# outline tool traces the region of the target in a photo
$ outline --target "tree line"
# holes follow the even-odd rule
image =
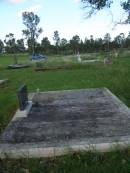
[[[40,18],[35,14],[32,12],[23,12],[22,16],[23,18],[23,23],[25,27],[25,28],[22,32],[24,36],[24,39],[16,39],[13,33],[10,33],[6,35],[4,40],[3,42],[0,38],[0,53],[14,53],[12,54],[19,53],[23,53],[28,52],[31,54],[39,53],[46,54],[65,54],[63,55],[82,53],[87,53],[103,51],[107,51],[115,49],[130,48],[130,33],[126,38],[123,32],[118,35],[113,39],[111,37],[109,33],[105,34],[104,38],[97,38],[95,39],[92,34],[88,39],[87,36],[84,40],[79,37],[81,36],[75,35],[69,40],[65,38],[60,38],[60,35],[58,31],[54,31],[53,40],[54,40],[54,44],[53,44],[49,41],[48,37],[44,37],[39,43],[37,40],[39,36],[42,32],[42,28],[38,27],[39,21],[40,23]]]
[[[107,51],[122,48],[130,48],[130,36],[129,34],[126,38],[123,32],[118,35],[112,40],[110,34],[108,33],[103,37],[105,38],[96,38],[95,40],[92,34],[88,39],[87,37],[83,40],[77,35],[75,35],[71,38],[73,39],[68,40],[65,38],[60,38],[58,31],[55,31],[54,34],[53,39],[55,42],[55,44],[51,44],[51,43],[48,38],[49,37],[44,37],[41,41],[40,43],[36,42],[35,43],[35,53],[50,54],[62,54],[66,55],[71,54],[77,54],[78,52],[83,53],[87,53],[103,51]],[[20,39],[16,40],[14,36],[14,34],[10,33],[7,35],[6,35],[5,39],[3,42],[0,38],[0,53],[23,53],[27,52],[31,53],[32,51],[31,44],[32,44],[30,40],[28,38],[26,47],[24,39]]]

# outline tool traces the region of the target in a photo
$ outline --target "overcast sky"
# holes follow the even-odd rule
[[[4,39],[6,34],[10,33],[14,33],[16,38],[22,38],[22,31],[25,27],[22,22],[22,15],[21,15],[23,11],[31,11],[37,14],[41,18],[39,26],[42,27],[44,32],[41,34],[40,39],[47,36],[51,42],[52,41],[54,30],[59,30],[60,38],[64,38],[71,39],[73,35],[79,35],[83,40],[86,36],[88,38],[92,35],[94,35],[94,38],[103,37],[107,33],[111,34],[112,38],[119,34],[123,32],[127,36],[129,31],[130,26],[126,25],[120,26],[122,25],[116,26],[113,30],[113,25],[112,21],[118,21],[122,16],[123,12],[119,5],[119,0],[115,0],[111,10],[105,10],[101,12],[89,19],[84,19],[85,11],[81,10],[81,5],[78,0],[0,0],[0,39]]]

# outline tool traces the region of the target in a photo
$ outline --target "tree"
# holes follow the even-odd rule
[[[88,17],[90,17],[95,13],[100,10],[101,10],[106,7],[109,8],[110,8],[111,5],[113,1],[111,0],[81,0],[82,4],[83,4],[83,8],[84,8],[88,9],[87,16]]]
[[[111,38],[109,33],[106,33],[104,37],[105,50],[105,54],[104,63],[106,64],[110,62],[110,44]]]
[[[105,50],[108,51],[110,51],[110,45],[111,37],[109,33],[106,33],[104,37]]]
[[[72,47],[74,54],[77,54],[79,52],[79,48],[80,38],[78,35],[75,35],[75,37],[74,35],[70,41],[70,43]]]
[[[14,34],[10,33],[6,35],[5,38],[4,42],[6,45],[5,49],[7,53],[13,53],[14,51],[15,41]]]
[[[28,45],[30,49],[31,53],[35,54],[33,53],[35,53],[35,48],[37,39],[42,32],[42,28],[38,28],[38,25],[40,21],[40,19],[37,15],[32,12],[23,12],[22,16],[23,18],[23,23],[26,27],[28,29],[26,29],[21,32],[23,32],[23,36],[24,34],[26,39],[27,39]]]
[[[19,39],[16,41],[17,45],[18,52],[24,52],[25,51],[24,40],[23,39]]]
[[[67,43],[67,39],[63,38],[62,37],[60,44],[61,48],[62,47],[66,46]]]
[[[9,34],[5,36],[5,40],[4,41],[6,45],[6,51],[9,53],[13,53],[14,55],[14,64],[17,64],[17,60],[16,53],[17,48],[14,36],[14,34],[10,33]]]
[[[4,48],[4,44],[2,40],[0,40],[0,53],[2,53]]]
[[[90,35],[90,48],[91,52],[93,52],[95,47],[94,48],[95,44],[95,43],[93,35]]]
[[[47,53],[49,50],[51,44],[48,38],[49,37],[44,37],[41,42],[41,46],[44,52]]]
[[[122,3],[121,4],[121,5],[127,14],[127,18],[124,22],[124,23],[129,24],[130,24],[130,0],[128,0]]]
[[[60,42],[60,48],[62,52],[63,50],[64,54],[66,54],[67,47],[67,43],[68,43],[66,38],[62,38]]]
[[[123,48],[123,47],[125,43],[125,37],[124,33],[120,33],[117,37],[116,35],[115,41],[117,45],[121,48]]]
[[[60,43],[60,39],[58,31],[54,31],[54,34],[53,39],[55,43],[56,49],[57,54],[58,52],[58,48]]]
[[[130,48],[130,31],[125,41],[125,44],[126,48]]]
[[[54,35],[53,40],[55,41],[55,45],[58,46],[59,46],[60,40],[59,34],[58,31],[54,31]]]
[[[83,8],[87,9],[88,10],[87,13],[87,17],[90,17],[98,11],[99,11],[105,8],[110,8],[112,3],[116,0],[81,0],[82,5],[83,3]],[[126,21],[124,22],[126,23],[130,23],[130,0],[126,0],[124,3],[124,0],[119,0],[119,3],[128,15],[128,17]]]

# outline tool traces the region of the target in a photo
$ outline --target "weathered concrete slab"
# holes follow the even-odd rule
[[[102,61],[99,59],[95,59],[91,60],[82,60],[81,63],[92,63]]]
[[[25,111],[18,111],[11,122],[5,130],[1,136],[0,153],[0,157],[5,157],[5,153],[10,157],[16,158],[23,157],[44,157],[64,154],[65,153],[71,150],[77,151],[78,150],[89,149],[93,147],[98,150],[102,151],[106,151],[111,148],[115,144],[119,144],[124,147],[128,145],[130,141],[130,109],[126,106],[115,96],[106,88],[101,89],[84,89],[78,90],[56,91],[44,92],[38,93],[34,93],[30,94],[30,103]]]

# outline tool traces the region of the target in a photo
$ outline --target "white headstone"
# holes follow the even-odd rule
[[[78,62],[81,62],[82,61],[80,55],[78,51],[77,55],[78,59]]]

